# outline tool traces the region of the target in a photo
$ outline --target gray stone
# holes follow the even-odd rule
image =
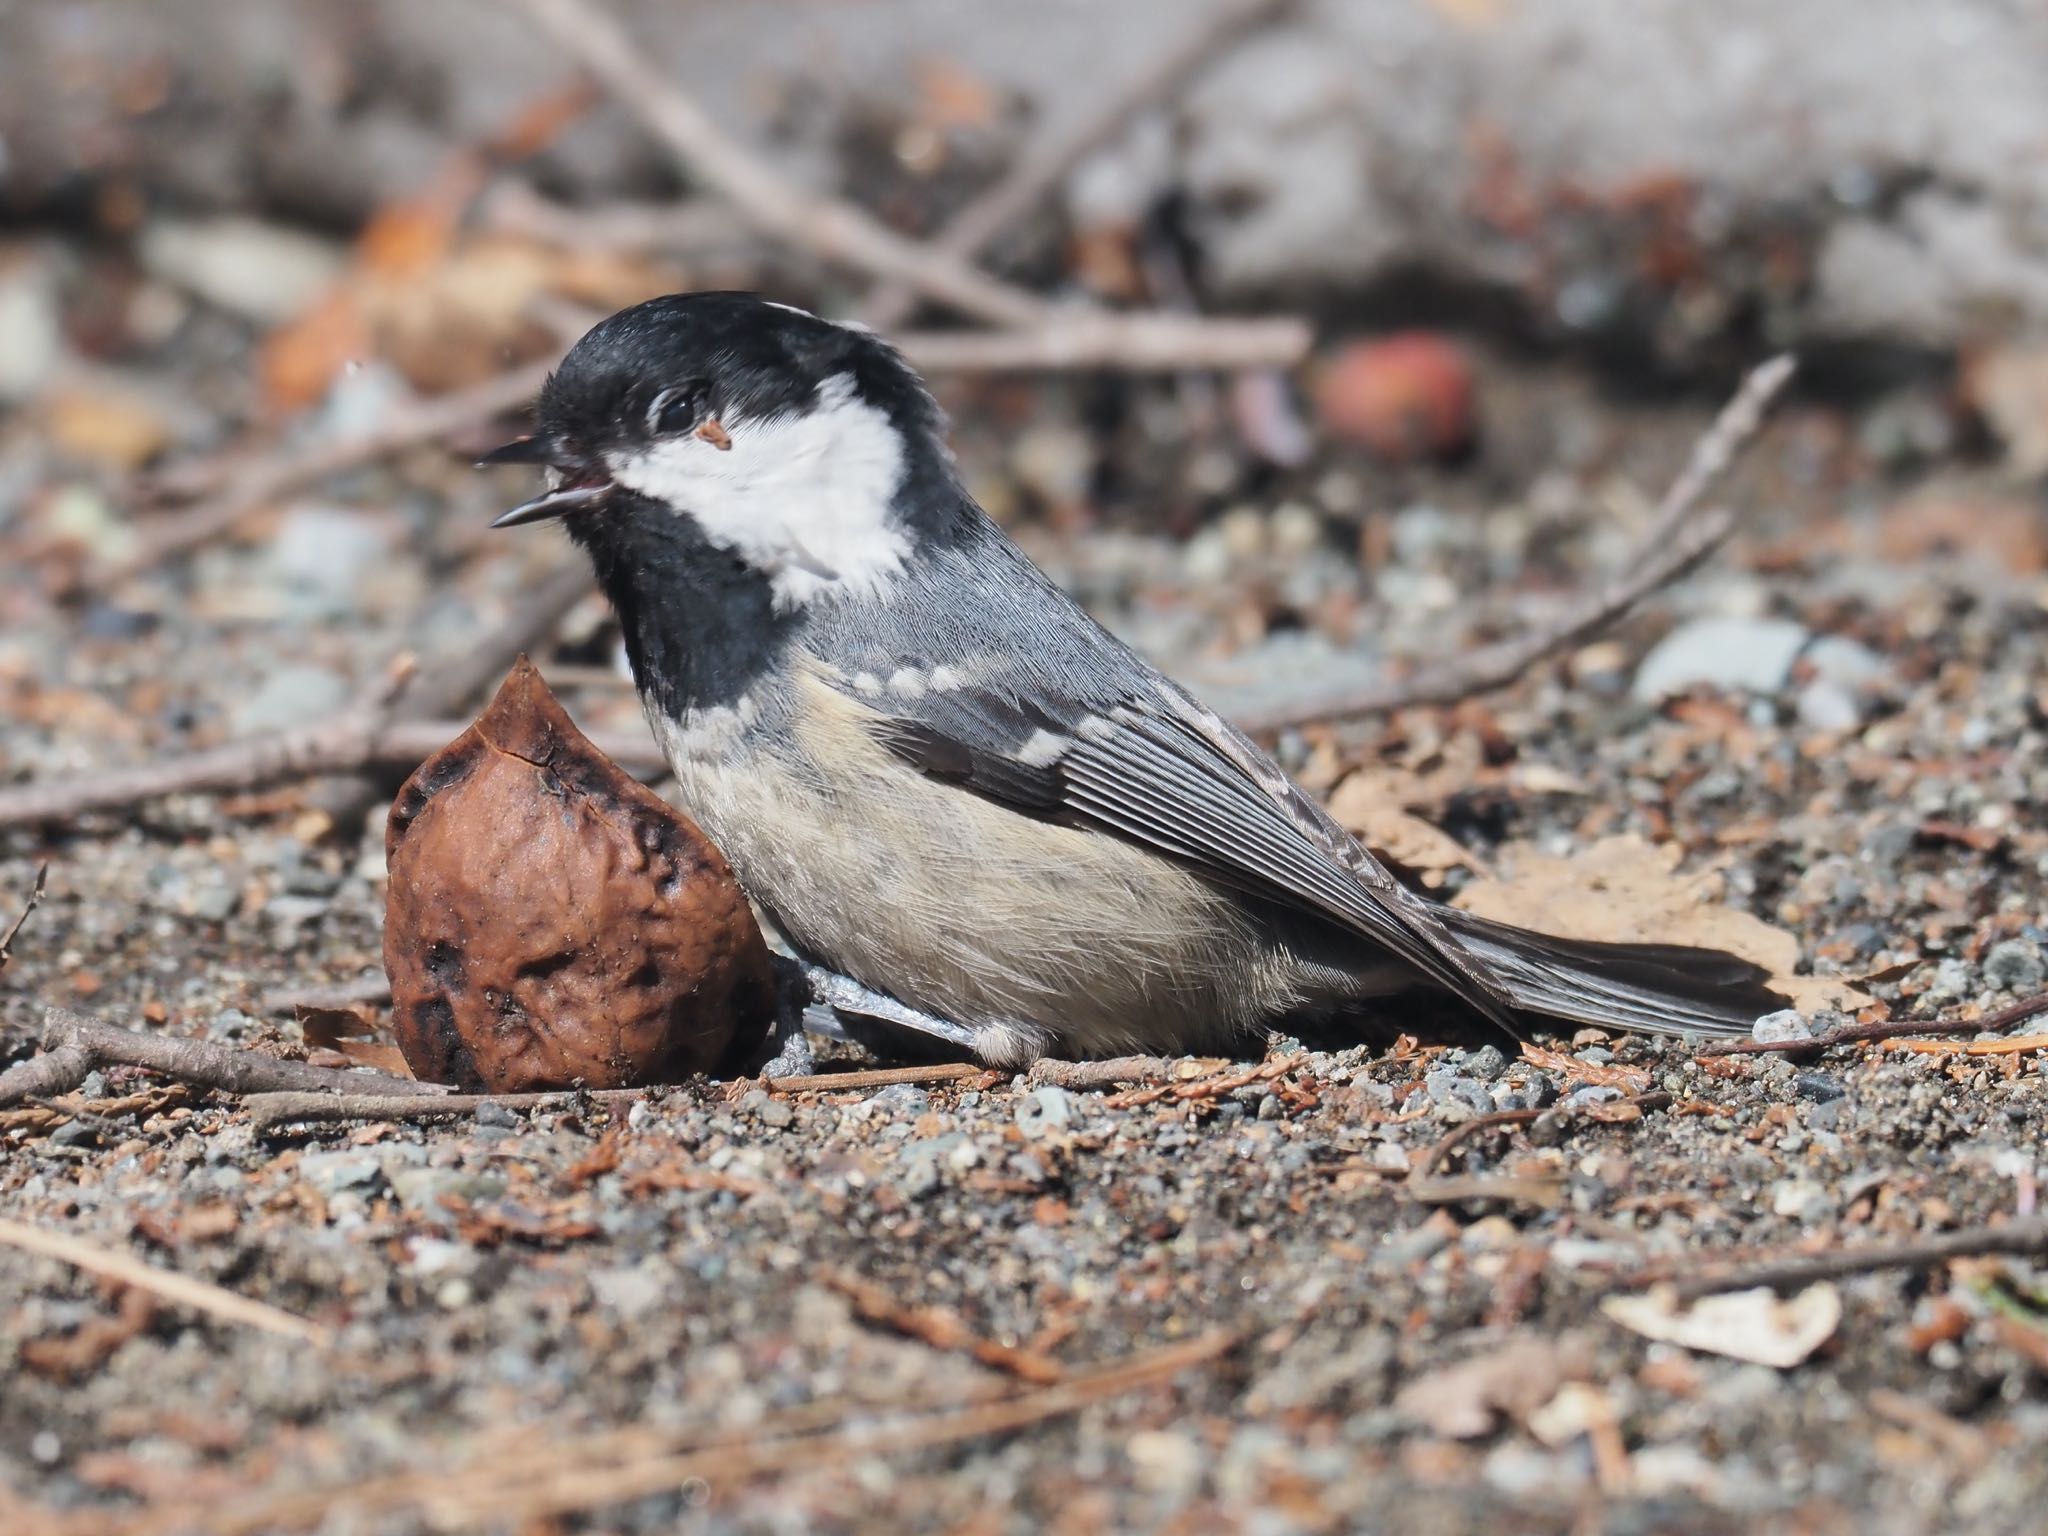
[[[914,1115],[923,1113],[930,1106],[930,1096],[925,1090],[913,1084],[896,1084],[879,1090],[867,1101],[872,1108],[894,1114]]]
[[[298,1175],[323,1195],[332,1196],[345,1191],[369,1191],[378,1186],[384,1179],[383,1169],[377,1158],[366,1153],[349,1150],[308,1153],[301,1158]]]
[[[329,718],[348,701],[351,691],[348,681],[330,669],[308,664],[288,664],[277,667],[262,678],[255,689],[232,706],[229,719],[237,734],[250,734],[306,724]]]
[[[2040,992],[2048,981],[2048,962],[2041,945],[2025,938],[2012,938],[1999,941],[1991,946],[1984,960],[1983,973],[1986,983],[2000,990],[2022,996],[2029,996]]]
[[[1470,1075],[1485,1081],[1496,1081],[1506,1071],[1508,1064],[1505,1054],[1495,1045],[1487,1044],[1470,1054],[1465,1064],[1466,1070]]]
[[[1804,1016],[1796,1010],[1784,1009],[1759,1017],[1752,1025],[1752,1038],[1758,1042],[1774,1043],[1810,1039],[1814,1034]]]
[[[1784,686],[1809,635],[1804,627],[1789,621],[1766,619],[1713,618],[1692,621],[1667,635],[1643,660],[1632,686],[1633,697],[1647,704],[1698,686],[1773,695]]]
[[[1072,1098],[1064,1089],[1049,1085],[1036,1088],[1018,1103],[1015,1122],[1026,1137],[1041,1137],[1063,1131],[1069,1127],[1075,1117],[1075,1106]]]

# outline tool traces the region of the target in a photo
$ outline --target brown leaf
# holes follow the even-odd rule
[[[379,1025],[354,1008],[319,1008],[299,1004],[296,1013],[315,1064],[327,1065],[318,1058],[324,1052],[342,1058],[336,1065],[360,1065],[405,1078],[413,1075],[401,1050]]]
[[[1434,1370],[1406,1384],[1394,1399],[1394,1410],[1445,1437],[1470,1440],[1492,1433],[1503,1417],[1519,1422],[1552,1398],[1564,1382],[1583,1373],[1585,1364],[1578,1350],[1532,1333],[1513,1336],[1457,1363]]]
[[[1524,1059],[1537,1067],[1562,1074],[1572,1081],[1619,1088],[1631,1092],[1641,1092],[1649,1087],[1651,1076],[1647,1070],[1619,1064],[1598,1064],[1585,1062],[1573,1056],[1545,1049],[1524,1040],[1521,1048]]]
[[[1675,871],[1684,851],[1672,844],[1653,845],[1635,836],[1612,836],[1562,858],[1523,844],[1509,846],[1496,859],[1501,875],[1473,880],[1453,904],[1486,917],[1571,939],[1692,945],[1729,952],[1769,969],[1773,985],[1800,1007],[1859,1007],[1869,999],[1841,979],[1793,975],[1801,954],[1797,938],[1721,901],[1721,879],[1715,872],[1681,875]]]

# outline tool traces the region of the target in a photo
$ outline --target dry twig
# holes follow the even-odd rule
[[[4,972],[11,961],[13,944],[31,915],[41,904],[45,898],[48,867],[47,863],[39,866],[28,898],[22,910],[0,939],[0,972]]]
[[[948,250],[897,233],[851,203],[790,184],[770,162],[730,135],[692,98],[649,66],[614,19],[588,0],[521,0],[534,19],[655,135],[694,179],[716,190],[763,232],[829,261],[850,265],[877,279],[896,282],[983,321],[1024,332],[1071,325],[1099,345],[1101,357],[1144,356],[1150,339],[1155,357],[1164,317],[1100,314],[1083,305],[1051,305],[1029,292],[999,280]],[[1268,340],[1282,343],[1283,356],[1261,356],[1261,365],[1297,360],[1309,340],[1305,326],[1269,332]],[[1180,337],[1191,340],[1202,323],[1181,320]]]
[[[1055,1086],[1072,1091],[1095,1091],[1132,1085],[1170,1081],[1192,1066],[1200,1067],[1195,1058],[1167,1058],[1152,1056],[1130,1056],[1103,1060],[1074,1061],[1046,1058],[1033,1063],[1026,1076],[1030,1086]]]
[[[541,581],[508,619],[482,637],[470,650],[414,683],[394,702],[390,682],[382,681],[359,703],[326,722],[262,735],[126,768],[0,789],[0,827],[66,822],[84,814],[117,809],[170,795],[248,790],[299,777],[357,774],[370,767],[411,767],[461,733],[467,724],[427,719],[459,707],[499,679],[518,657],[544,640],[594,584],[587,567],[578,561],[564,564]],[[605,734],[600,746],[635,772],[662,767],[651,740]],[[373,782],[356,796],[374,792]]]
[[[371,1071],[320,1068],[213,1041],[134,1032],[68,1009],[46,1008],[41,1055],[0,1074],[0,1107],[70,1091],[94,1068],[111,1065],[135,1066],[196,1086],[237,1094],[282,1091],[343,1094],[370,1088],[384,1095],[433,1096],[446,1092],[441,1086]]]
[[[253,1093],[244,1103],[259,1134],[289,1124],[315,1124],[359,1120],[416,1120],[471,1114],[487,1105],[517,1110],[565,1107],[579,1103],[592,1103],[614,1109],[662,1094],[678,1084],[641,1088],[551,1091],[507,1094],[447,1094],[431,1099],[374,1092],[330,1094],[295,1091]],[[822,1093],[863,1090],[903,1083],[923,1084],[978,1081],[989,1077],[989,1069],[968,1064],[938,1064],[792,1077],[735,1080],[730,1086],[743,1090],[760,1085],[775,1093]]]
[[[1986,1032],[2007,1028],[2048,1012],[2048,992],[2021,1001],[1976,1022],[1947,1019],[1892,1021],[1845,1025],[1805,1039],[1762,1041],[1749,1038],[1706,1042],[1694,1054],[1700,1057],[1771,1054],[1814,1054],[1839,1045],[1951,1034],[1966,1030]]]
[[[1257,733],[1427,704],[1452,702],[1508,685],[1539,662],[1603,631],[1644,597],[1683,574],[1722,542],[1735,525],[1733,514],[1717,511],[1695,518],[1696,507],[1758,432],[1768,408],[1792,376],[1796,362],[1783,354],[1755,368],[1696,445],[1687,463],[1664,497],[1642,542],[1617,574],[1582,597],[1553,623],[1441,665],[1427,667],[1406,681],[1378,683],[1285,702],[1237,721],[1241,728]]]
[[[794,187],[771,163],[731,135],[691,97],[657,72],[610,14],[585,0],[521,0],[522,6],[564,53],[578,62],[664,145],[694,180],[717,191],[760,230],[791,245],[878,276],[898,280],[965,313],[1004,326],[1027,326],[1043,318],[1045,306],[1034,296],[996,280],[958,258],[896,233],[851,203]]]
[[[946,1352],[964,1352],[981,1364],[1033,1383],[1044,1384],[1059,1381],[1064,1374],[1058,1362],[1034,1350],[1004,1344],[973,1332],[957,1314],[946,1308],[909,1306],[898,1301],[884,1286],[852,1274],[828,1273],[821,1277],[826,1287],[848,1298],[858,1316]]]
[[[1227,371],[1288,366],[1300,360],[1313,340],[1305,321],[1289,317],[1202,316],[1164,312],[1116,312],[1070,305],[1027,328],[981,331],[912,332],[892,338],[908,362],[922,370],[934,373],[1038,372],[1073,370],[1111,370],[1125,372]]]
[[[1449,1155],[1467,1140],[1482,1132],[1527,1124],[1536,1119],[1544,1111],[1530,1109],[1502,1111],[1477,1116],[1456,1126],[1429,1149],[1420,1164],[1416,1165],[1410,1177],[1416,1180],[1429,1179],[1437,1173]]]
[[[1858,1245],[1818,1254],[1746,1260],[1740,1255],[1726,1257],[1723,1268],[1675,1282],[1679,1302],[1689,1302],[1708,1295],[1767,1286],[1777,1289],[1794,1289],[1823,1280],[1890,1269],[1921,1269],[1962,1258],[1996,1255],[2035,1257],[2048,1256],[2048,1219],[2035,1218],[1994,1226],[1971,1227],[1904,1242]],[[1631,1288],[1642,1282],[1630,1276],[1620,1283]],[[1694,1262],[1714,1262],[1711,1255],[1696,1255]]]
[[[42,1257],[50,1258],[153,1294],[163,1300],[232,1323],[249,1326],[324,1348],[332,1342],[331,1330],[289,1312],[240,1295],[208,1282],[150,1265],[126,1253],[106,1249],[79,1238],[0,1217],[0,1244]]]

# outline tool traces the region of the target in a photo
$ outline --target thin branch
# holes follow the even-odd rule
[[[850,265],[877,279],[896,282],[981,320],[1025,333],[1052,326],[1065,338],[1035,352],[1017,337],[997,363],[971,348],[953,355],[957,366],[1065,367],[1124,364],[1146,368],[1264,366],[1297,360],[1308,344],[1308,328],[1274,321],[1275,330],[1233,333],[1209,349],[1219,360],[1199,361],[1191,330],[1208,322],[1149,315],[1115,315],[1078,303],[1056,305],[989,275],[946,249],[901,235],[844,199],[795,186],[768,160],[732,136],[693,98],[650,66],[614,18],[589,0],[521,0],[523,8],[654,134],[692,178],[719,193],[763,232],[822,259]],[[1168,318],[1179,320],[1179,330],[1164,327]],[[941,350],[925,343],[928,358]]]
[[[1026,1080],[1030,1086],[1054,1086],[1073,1091],[1098,1091],[1173,1080],[1189,1062],[1189,1058],[1168,1058],[1148,1056],[1129,1056],[1112,1059],[1072,1061],[1045,1057],[1031,1065]]]
[[[297,778],[356,774],[373,767],[410,769],[465,730],[468,722],[423,718],[460,707],[498,680],[517,657],[542,642],[594,585],[587,566],[577,560],[559,567],[524,597],[513,614],[459,657],[420,678],[394,704],[383,684],[365,700],[324,722],[243,739],[205,750],[120,769],[0,788],[0,827],[68,822],[87,813],[114,810],[173,795],[246,791]],[[637,733],[598,733],[599,747],[635,773],[667,771],[651,739]],[[356,795],[375,793],[374,781]]]
[[[94,1068],[94,1058],[89,1050],[76,1046],[60,1046],[54,1049],[46,1049],[0,1074],[0,1109],[67,1093],[81,1085]]]
[[[1099,93],[1088,108],[1047,132],[999,179],[953,215],[930,243],[937,249],[964,262],[976,260],[1026,217],[1086,158],[1147,107],[1170,93],[1237,37],[1282,9],[1288,0],[1220,0],[1175,43],[1122,84]],[[875,330],[891,331],[909,316],[917,296],[906,284],[894,283],[879,287],[862,306],[861,319]]]
[[[326,1069],[212,1041],[137,1032],[58,1007],[47,1008],[41,1043],[44,1055],[19,1065],[0,1077],[0,1108],[30,1098],[70,1091],[94,1067],[112,1065],[136,1066],[180,1081],[233,1094],[281,1091],[353,1093],[368,1089],[387,1096],[439,1096],[446,1091],[438,1085],[371,1071]],[[83,1054],[86,1069],[66,1082]]]
[[[771,162],[732,136],[698,102],[657,71],[609,12],[584,0],[521,0],[521,6],[565,54],[579,63],[665,146],[694,181],[716,190],[762,231],[791,245],[878,276],[896,279],[971,316],[1005,326],[1029,326],[1045,317],[1046,306],[1033,295],[992,278],[958,258],[901,235],[849,202],[793,186]]]
[[[954,1311],[941,1307],[914,1307],[901,1302],[883,1285],[851,1273],[829,1272],[820,1277],[826,1287],[846,1297],[859,1317],[948,1353],[964,1353],[982,1365],[1040,1385],[1059,1381],[1064,1374],[1058,1362],[1037,1351],[1005,1344],[975,1333]]]
[[[1968,1228],[1897,1243],[1857,1245],[1821,1254],[1762,1259],[1748,1264],[1732,1258],[1724,1269],[1676,1281],[1677,1300],[1687,1303],[1712,1294],[1763,1287],[1791,1289],[1830,1279],[1891,1269],[1922,1269],[1960,1258],[1994,1255],[2033,1257],[2048,1255],[2048,1220],[2033,1218],[2000,1225]],[[1709,1255],[1695,1254],[1691,1266],[1712,1261]],[[1639,1282],[1632,1276],[1620,1283],[1632,1287]]]
[[[944,1063],[786,1077],[773,1077],[760,1080],[772,1093],[823,1093],[861,1090],[905,1084],[965,1083],[988,1077],[993,1069],[972,1063]]]
[[[1604,630],[1648,594],[1676,579],[1720,544],[1736,525],[1732,514],[1717,511],[1695,519],[1695,508],[1758,432],[1768,408],[1792,376],[1796,362],[1782,354],[1755,368],[1694,448],[1684,468],[1665,495],[1643,540],[1618,573],[1575,603],[1553,623],[1439,666],[1429,667],[1405,681],[1348,687],[1314,697],[1285,702],[1237,721],[1242,728],[1256,733],[1427,704],[1448,703],[1508,685],[1537,663]]]
[[[430,1099],[412,1095],[395,1097],[383,1091],[330,1093],[288,1091],[252,1093],[244,1102],[253,1128],[261,1134],[287,1124],[320,1124],[362,1120],[410,1121],[472,1114],[488,1105],[510,1110],[561,1108],[584,1102],[615,1109],[660,1096],[680,1085],[653,1085],[648,1087],[598,1090],[574,1089],[504,1094],[446,1094]],[[965,1083],[987,1079],[990,1069],[969,1064],[938,1064],[803,1076],[733,1080],[731,1088],[762,1087],[781,1094],[857,1091],[899,1084]]]
[[[333,1343],[333,1331],[282,1309],[240,1295],[215,1284],[154,1266],[123,1252],[107,1249],[74,1237],[0,1217],[0,1245],[50,1259],[141,1289],[170,1303],[225,1321],[266,1331],[323,1348]]]
[[[1768,1041],[1738,1039],[1708,1042],[1694,1053],[1699,1057],[1774,1054],[1797,1055],[1820,1052],[1838,1045],[1951,1034],[1966,1030],[1982,1033],[2008,1028],[2048,1012],[2048,992],[2021,1001],[1978,1021],[1962,1021],[1949,1019],[1894,1021],[1844,1025],[1810,1038]]]
[[[1313,336],[1307,322],[1291,317],[1259,318],[1208,317],[1160,312],[1116,312],[1076,306],[1054,312],[1041,322],[1025,329],[907,333],[895,339],[908,362],[931,373],[1039,372],[1073,370],[1108,370],[1126,372],[1224,371],[1289,366],[1305,355]]]
[[[45,897],[48,863],[40,865],[35,876],[30,894],[22,910],[0,939],[0,972],[4,972],[11,961],[13,944],[31,915],[42,903]]]

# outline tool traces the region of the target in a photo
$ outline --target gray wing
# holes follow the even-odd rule
[[[1472,956],[1423,901],[1402,888],[1366,850],[1305,795],[1266,754],[1082,615],[1039,609],[1022,648],[964,650],[912,645],[907,627],[899,645],[878,647],[872,630],[858,643],[821,646],[826,676],[877,717],[876,729],[896,752],[919,769],[1027,814],[1105,831],[1188,864],[1223,884],[1336,921],[1504,1023],[1512,1004],[1488,968]],[[935,666],[928,658],[934,648],[959,660]]]

